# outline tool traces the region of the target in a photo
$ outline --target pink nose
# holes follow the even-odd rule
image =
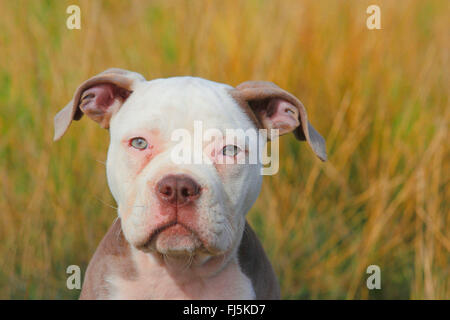
[[[173,206],[181,206],[191,202],[195,200],[199,197],[201,193],[201,189],[199,184],[194,180],[188,176],[181,174],[175,175],[168,175],[163,178],[157,183],[156,190],[157,195],[160,200],[165,203],[169,204]]]

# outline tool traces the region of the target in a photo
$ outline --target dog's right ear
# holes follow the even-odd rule
[[[138,73],[116,68],[111,68],[93,77],[81,84],[75,92],[72,100],[60,111],[56,115],[54,119],[54,141],[60,139],[68,129],[73,120],[79,120],[85,114],[92,119],[100,124],[101,127],[108,129],[110,120],[113,114],[118,111],[121,106],[133,91],[134,85],[138,82],[145,81],[144,77]]]

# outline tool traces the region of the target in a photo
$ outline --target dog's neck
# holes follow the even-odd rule
[[[187,256],[183,257],[165,256],[155,252],[145,252],[134,247],[127,243],[129,252],[128,256],[133,267],[133,277],[123,277],[118,273],[113,272],[107,276],[107,281],[110,285],[109,298],[116,299],[206,299],[213,296],[222,299],[254,299],[255,295],[251,282],[246,275],[242,272],[237,259],[237,250],[232,251],[225,255],[215,256],[208,256],[204,254],[199,254],[192,257]]]

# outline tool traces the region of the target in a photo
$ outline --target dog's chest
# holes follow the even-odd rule
[[[126,279],[116,275],[112,274],[106,278],[109,295],[107,298],[112,299],[255,299],[255,294],[250,280],[242,272],[236,262],[232,261],[220,272],[216,275],[208,278],[200,278],[189,276],[185,278],[181,277],[174,278],[165,267],[158,265],[144,259],[135,259],[137,272],[137,277],[133,279]],[[190,270],[180,271],[189,275]]]

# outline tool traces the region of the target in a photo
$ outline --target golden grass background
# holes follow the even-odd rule
[[[323,164],[315,158],[305,143],[299,143],[292,137],[282,138],[280,173],[264,179],[262,194],[248,217],[262,240],[280,280],[284,298],[391,299],[450,299],[450,248],[449,47],[450,15],[448,1],[262,1],[0,1],[0,298],[77,298],[79,291],[66,289],[66,266],[76,264],[84,269],[100,240],[115,217],[114,202],[107,188],[104,165],[109,135],[90,120],[77,121],[61,141],[52,143],[53,115],[70,100],[76,87],[87,78],[110,67],[120,67],[140,72],[148,79],[181,75],[192,75],[234,85],[246,80],[271,80],[299,97],[307,108],[311,121],[327,140],[329,161]],[[382,290],[369,291],[366,287],[366,269],[371,263],[381,266]],[[81,5],[82,30],[66,29],[66,7],[71,4]],[[382,30],[369,31],[366,27],[367,5],[380,4]]]

